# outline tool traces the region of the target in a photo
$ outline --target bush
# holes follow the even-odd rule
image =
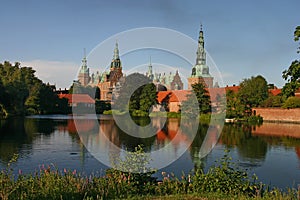
[[[103,112],[103,115],[105,111],[107,111],[111,110],[111,104],[105,101],[96,100],[95,105],[96,113],[98,114],[102,114]]]
[[[231,162],[231,159],[226,152],[223,158],[220,159],[219,163],[215,166],[210,168],[206,174],[201,170],[197,170],[193,178],[193,188],[194,192],[200,193],[207,192],[215,192],[219,193],[235,195],[240,194],[246,194],[252,196],[257,195],[257,191],[262,190],[262,186],[255,182],[257,178],[254,174],[251,179],[247,172],[238,168],[235,164]]]
[[[283,103],[283,99],[282,96],[275,96],[271,95],[260,105],[263,107],[281,107]]]
[[[134,110],[131,114],[131,116],[138,117],[144,117],[149,116],[149,113],[141,110]]]
[[[173,112],[168,112],[167,115],[168,118],[180,118],[181,117],[181,113]]]
[[[262,117],[259,115],[252,115],[246,118],[246,120],[247,122],[253,125],[261,125],[263,122],[263,117]]]
[[[287,109],[294,108],[300,108],[300,98],[296,97],[289,97],[284,103],[282,107]]]

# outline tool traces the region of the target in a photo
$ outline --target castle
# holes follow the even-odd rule
[[[110,70],[102,73],[102,74],[97,71],[95,75],[93,72],[90,76],[89,68],[87,66],[87,60],[85,54],[82,61],[82,65],[79,72],[78,77],[78,82],[83,86],[97,86],[100,90],[100,100],[107,101],[111,101],[113,97],[113,90],[119,88],[119,82],[124,80],[125,78],[122,71],[122,64],[120,59],[119,52],[118,43],[116,42],[114,50],[113,58],[110,65]],[[192,67],[192,71],[191,75],[188,79],[188,90],[191,90],[193,84],[200,83],[204,84],[208,88],[213,88],[213,78],[209,72],[209,68],[206,63],[206,53],[204,47],[204,38],[203,31],[201,26],[199,35],[197,53],[196,60],[196,64]],[[152,64],[150,59],[148,70],[145,75],[156,85],[157,91],[165,91],[182,90],[184,89],[182,81],[178,71],[173,75],[171,71],[169,74],[163,73],[153,73]]]

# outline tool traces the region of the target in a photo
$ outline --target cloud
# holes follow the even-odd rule
[[[57,89],[58,88],[69,88],[72,83],[74,79],[77,79],[77,73],[79,69],[80,66],[81,65],[73,62],[64,61],[60,61],[38,60],[33,60],[31,61],[22,61],[21,64],[22,67],[32,67],[36,72],[36,76],[44,82],[46,83],[55,84]]]

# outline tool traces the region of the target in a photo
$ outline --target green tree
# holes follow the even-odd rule
[[[61,101],[53,90],[53,89],[49,84],[45,84],[35,76],[35,71],[30,67],[21,67],[20,63],[11,64],[6,60],[2,65],[0,62],[0,103],[2,106],[2,110],[4,110],[10,114],[15,115],[31,114],[48,113],[52,113],[60,111],[58,108],[62,109],[63,104],[64,105],[68,106]]]
[[[251,108],[260,106],[263,102],[264,100],[268,98],[268,86],[267,82],[264,77],[263,77],[259,75],[255,77],[251,77],[250,79],[244,79],[240,84],[240,89],[238,93],[238,98],[240,99],[241,103],[245,105],[246,106],[248,111],[251,111]]]
[[[298,60],[294,60],[288,69],[283,71],[282,74],[283,79],[287,81],[287,82],[282,89],[282,93],[285,98],[287,98],[295,95],[295,91],[300,87],[300,61]],[[295,41],[299,41],[300,35],[300,26],[297,26],[295,31],[294,34],[294,39]],[[300,47],[299,45],[297,52],[298,53],[300,53]]]
[[[151,107],[151,106],[156,104],[156,88],[155,86],[150,79],[142,74],[136,73],[134,73],[126,77],[125,82],[122,83],[120,88],[119,95],[115,101],[114,104],[115,108],[116,108],[122,111],[129,109],[130,114],[136,113],[140,113],[148,116],[148,112]]]
[[[194,110],[196,108],[194,107],[199,107],[199,114],[203,114],[207,113],[211,111],[211,104],[210,97],[207,90],[206,91],[205,85],[201,83],[196,83],[198,84],[193,84],[192,87],[193,93],[187,95],[187,100],[182,103],[182,106],[185,113],[190,115],[192,116],[196,114]],[[194,98],[195,96],[196,98],[196,99]]]
[[[240,98],[238,98],[238,94],[231,90],[228,90],[226,93],[226,101],[227,99],[226,108],[227,106],[226,113],[226,117],[229,118],[242,118],[244,116],[245,110],[246,109],[244,104],[240,101]]]
[[[207,90],[206,89],[204,84],[200,83],[192,85],[193,92],[195,93],[197,99],[199,104],[199,108],[200,114],[205,113],[207,113],[211,111],[211,104],[210,97]]]
[[[152,106],[157,104],[156,92],[156,88],[154,84],[152,83],[145,85],[142,90],[140,98],[140,110],[148,113],[150,109]]]

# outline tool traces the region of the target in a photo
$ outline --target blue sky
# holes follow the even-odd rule
[[[273,83],[279,87],[283,86],[284,82],[281,76],[282,71],[288,67],[292,60],[299,58],[296,53],[297,43],[293,41],[293,33],[296,26],[300,24],[300,14],[298,10],[300,4],[299,0],[281,1],[262,0],[244,1],[233,0],[223,1],[219,0],[205,1],[173,1],[167,0],[137,1],[133,0],[113,1],[97,1],[57,0],[13,1],[1,1],[0,24],[1,29],[0,40],[0,61],[20,62],[24,66],[32,66],[37,72],[38,77],[47,82],[54,83],[59,87],[69,87],[76,75],[83,55],[83,47],[89,52],[94,49],[97,45],[113,35],[133,28],[150,27],[159,27],[172,29],[181,32],[197,41],[200,23],[202,22],[205,36],[205,48],[214,61],[223,76],[224,85],[238,84],[242,80],[259,74],[264,76],[269,83]],[[108,50],[112,56],[114,46]],[[120,50],[122,45],[120,40]]]

